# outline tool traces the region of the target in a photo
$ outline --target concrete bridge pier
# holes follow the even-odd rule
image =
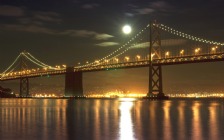
[[[82,76],[82,72],[74,72],[74,68],[72,67],[67,67],[65,77],[65,96],[68,97],[74,97],[83,96],[83,87]]]
[[[20,78],[20,91],[19,96],[22,97],[29,97],[29,79],[27,77],[24,77]]]

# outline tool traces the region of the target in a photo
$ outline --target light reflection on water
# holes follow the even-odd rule
[[[5,140],[22,140],[26,139],[39,140],[46,140],[50,139],[59,140],[63,139],[92,140],[144,140],[146,139],[155,140],[159,139],[162,140],[223,140],[224,138],[224,100],[209,100],[205,99],[201,100],[176,100],[160,101],[138,100],[133,101],[117,100],[77,100],[55,99],[0,99],[0,139]]]
[[[134,140],[135,138],[134,139],[133,129],[133,125],[131,113],[131,110],[133,106],[133,102],[129,102],[125,101],[127,102],[121,102],[120,105],[119,110],[120,108],[120,118],[119,129],[120,127],[119,135],[120,135],[119,139],[122,140]]]

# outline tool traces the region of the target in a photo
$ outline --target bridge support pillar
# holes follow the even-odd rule
[[[160,96],[164,96],[163,90],[162,77],[162,66],[160,65],[156,66],[151,66],[150,70],[149,79],[149,91],[148,96],[155,95]]]
[[[19,96],[22,97],[28,97],[29,95],[29,80],[26,76],[26,78],[20,78],[20,92]]]
[[[69,67],[66,69],[65,82],[65,96],[68,97],[74,97],[83,96],[83,87],[82,76],[82,72],[74,72],[74,68],[73,67]]]
[[[149,55],[149,91],[147,96],[153,96],[155,95],[160,98],[160,97],[164,97],[162,81],[162,66],[160,65],[153,65],[153,60],[154,58],[161,59],[161,43],[160,30],[158,27],[159,24],[155,21],[150,23],[150,38]]]

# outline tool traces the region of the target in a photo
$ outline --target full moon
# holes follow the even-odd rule
[[[123,32],[123,33],[127,34],[131,33],[131,27],[128,25],[126,25],[122,28]]]

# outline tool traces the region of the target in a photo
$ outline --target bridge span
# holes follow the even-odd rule
[[[20,79],[20,97],[29,96],[29,78],[41,77],[44,76],[65,75],[65,96],[83,96],[83,86],[82,77],[83,73],[89,72],[102,71],[106,71],[118,69],[124,69],[145,67],[149,67],[149,89],[148,96],[155,95],[160,96],[164,96],[163,90],[162,79],[162,66],[171,65],[176,65],[194,63],[215,62],[224,60],[224,44],[219,42],[211,41],[203,39],[186,34],[164,25],[153,22],[148,25],[127,43],[116,50],[110,54],[102,58],[86,64],[76,66],[68,67],[64,65],[62,66],[57,66],[53,67],[42,62],[29,53],[24,51],[20,53],[18,57],[15,60],[5,71],[0,74],[0,81],[6,81]],[[163,49],[162,45],[166,46],[165,40],[173,41],[175,39],[168,39],[161,40],[161,31],[177,36],[181,38],[185,45],[181,46],[173,46],[167,47]],[[124,55],[129,51],[136,47],[142,48],[146,48],[147,52],[145,57],[141,57],[140,55],[136,55],[134,60],[129,57],[125,56],[122,62],[119,58],[120,56]],[[27,65],[27,61],[29,61],[39,67],[36,68],[28,69]],[[145,32],[148,37],[149,35],[149,40],[142,41],[142,38],[137,38]],[[191,43],[186,43],[188,39],[192,42],[196,42],[196,45]],[[15,70],[18,65],[19,62],[20,68],[19,70]],[[137,46],[136,42],[132,42],[135,40],[138,40]],[[202,44],[204,45],[197,45]]]

